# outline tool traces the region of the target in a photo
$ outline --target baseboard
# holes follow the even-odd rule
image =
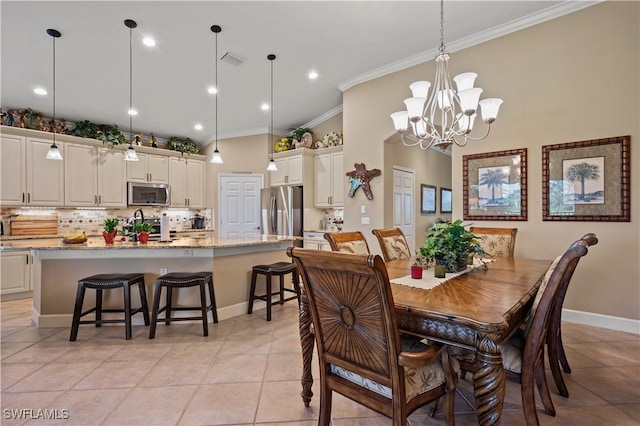
[[[636,334],[640,334],[640,320],[631,319],[600,314],[568,309],[563,309],[562,314],[562,320],[569,322],[621,331]]]

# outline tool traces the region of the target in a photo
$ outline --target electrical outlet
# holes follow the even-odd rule
[[[370,218],[368,217],[362,217],[361,220],[361,224],[365,225],[369,225],[370,223]]]
[[[193,255],[193,250],[183,250],[182,255],[184,257],[192,257]]]
[[[160,272],[161,277],[162,275],[166,275],[168,272],[167,268],[162,268],[161,267]]]

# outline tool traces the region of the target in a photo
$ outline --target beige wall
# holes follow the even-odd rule
[[[339,136],[343,129],[343,114],[341,113],[323,122],[312,128],[313,134],[313,138],[314,142],[320,140],[327,134],[331,132],[336,132]]]
[[[588,232],[595,232],[601,240],[580,263],[566,299],[565,308],[635,319],[640,319],[640,240],[638,182],[637,174],[640,169],[640,150],[637,146],[640,135],[640,30],[640,2],[605,2],[563,17],[452,54],[450,65],[453,74],[470,70],[478,73],[477,85],[485,90],[485,97],[501,97],[506,101],[488,139],[463,148],[454,149],[452,159],[453,218],[462,217],[462,155],[524,147],[528,148],[529,221],[523,222],[481,222],[487,226],[518,226],[516,257],[551,258],[560,253],[573,241]],[[541,145],[609,137],[631,134],[632,223],[583,222],[561,223],[541,221]],[[394,132],[389,113],[403,109],[402,99],[409,96],[408,84],[419,79],[433,80],[434,62],[424,64],[353,87],[344,93],[345,165],[363,161],[369,169],[385,165],[383,141]],[[359,205],[367,202],[361,194],[345,201],[345,221],[359,217]],[[383,191],[383,179],[373,179],[372,184],[376,206],[389,202]],[[364,228],[365,234],[370,234],[370,228],[384,226],[384,209],[371,212],[371,225]]]

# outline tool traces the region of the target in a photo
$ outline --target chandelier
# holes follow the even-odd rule
[[[449,54],[446,50],[444,42],[444,4],[440,1],[440,45],[436,59],[436,74],[433,88],[429,94],[431,83],[427,81],[416,81],[409,86],[413,97],[404,100],[407,110],[396,112],[391,115],[396,131],[400,133],[404,146],[419,146],[424,150],[435,147],[445,150],[454,143],[462,148],[470,139],[475,141],[485,139],[490,131],[490,126],[496,119],[502,100],[497,98],[479,99],[483,89],[473,87],[477,74],[472,72],[461,73],[453,78],[456,88],[452,84],[448,66]],[[484,136],[474,137],[470,136],[478,110],[480,106],[482,120],[488,125]],[[405,133],[410,125],[413,134],[405,140]]]

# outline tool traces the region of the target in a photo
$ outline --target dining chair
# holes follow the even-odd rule
[[[517,230],[517,228],[501,228],[475,227],[471,226],[468,230],[479,237],[480,237],[480,245],[488,255],[502,257],[513,257],[514,253]]]
[[[411,252],[403,232],[398,228],[392,228],[390,229],[373,229],[372,232],[378,240],[385,262],[389,261],[406,259],[411,257]]]
[[[527,425],[540,425],[536,410],[535,391],[536,383],[543,404],[544,410],[548,415],[555,416],[555,410],[547,384],[544,365],[544,350],[547,339],[552,310],[567,273],[572,264],[588,253],[587,244],[572,244],[563,255],[557,257],[549,267],[543,278],[531,307],[530,312],[522,327],[518,328],[514,334],[502,347],[502,355],[506,378],[521,384],[521,392],[523,408]],[[460,360],[462,371],[475,371],[478,367],[473,359],[474,355],[468,351],[459,350],[455,354]]]
[[[325,233],[324,237],[330,244],[332,251],[336,251],[355,254],[364,255],[371,254],[365,236],[359,231],[354,231],[352,232],[343,232]]]
[[[557,388],[560,395],[568,398],[569,394],[562,375],[561,368],[566,373],[572,373],[567,359],[562,340],[561,327],[561,322],[562,308],[568,287],[578,263],[580,256],[571,262],[566,271],[561,285],[555,298],[549,322],[549,330],[547,336],[547,348],[550,367]],[[592,233],[588,233],[571,245],[578,246],[588,247],[599,243],[596,235]]]
[[[379,255],[357,256],[351,254],[289,247],[286,252],[294,261],[300,271],[309,306],[320,366],[320,410],[319,425],[329,425],[331,420],[332,396],[334,391],[390,418],[394,426],[404,425],[409,414],[425,404],[444,396],[447,425],[454,425],[454,401],[457,378],[454,359],[450,358],[447,347],[439,343],[425,344],[416,338],[402,340],[399,333],[392,294],[386,267]]]

